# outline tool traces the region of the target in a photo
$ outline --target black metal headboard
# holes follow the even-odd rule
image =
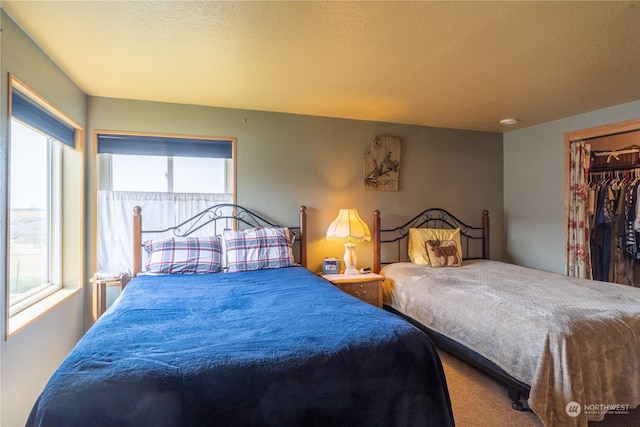
[[[279,226],[260,215],[239,205],[226,203],[214,205],[208,208],[179,224],[156,230],[142,230],[141,207],[137,205],[134,209],[133,224],[134,239],[133,244],[133,275],[137,275],[141,270],[141,255],[142,233],[170,233],[177,237],[185,237],[208,225],[212,225],[212,235],[220,234],[225,229],[240,229],[258,227],[268,227]],[[298,249],[298,262],[305,267],[307,263],[306,244],[306,206],[299,206],[299,225],[286,227],[295,232]]]
[[[404,224],[394,228],[382,229],[380,223],[380,210],[374,211],[373,229],[373,239],[374,243],[373,264],[374,272],[378,273],[383,265],[406,260],[407,258],[409,229],[414,228],[443,228],[460,229],[463,259],[467,260],[474,259],[489,259],[489,213],[487,209],[482,212],[482,226],[471,226],[463,222],[446,210],[438,208],[431,208],[420,213]],[[383,251],[383,243],[388,250]]]

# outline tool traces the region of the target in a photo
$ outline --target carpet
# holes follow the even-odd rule
[[[512,409],[506,387],[494,379],[444,351],[438,350],[443,365],[452,404],[454,419],[457,427],[543,427],[542,421],[530,410],[520,411]],[[589,427],[640,427],[640,406],[623,414],[608,414],[602,422],[589,422]]]

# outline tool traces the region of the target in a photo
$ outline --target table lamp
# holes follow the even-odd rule
[[[326,233],[327,240],[339,240],[345,242],[345,253],[343,258],[345,266],[344,274],[353,274],[358,272],[357,267],[357,259],[355,251],[355,243],[369,241],[371,237],[369,228],[359,215],[356,209],[340,209],[338,216],[329,226]]]

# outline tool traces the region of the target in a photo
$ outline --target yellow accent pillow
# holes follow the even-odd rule
[[[440,229],[418,228],[411,228],[409,231],[409,236],[408,251],[411,262],[421,265],[431,265],[427,252],[426,247],[428,240],[451,241],[455,242],[457,248],[460,262],[462,259],[462,253],[460,239],[460,229]]]

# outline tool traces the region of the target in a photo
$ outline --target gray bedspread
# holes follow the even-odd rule
[[[385,303],[434,330],[462,344],[493,362],[517,379],[531,386],[528,404],[546,426],[587,426],[587,420],[603,420],[606,410],[622,412],[640,405],[640,288],[574,278],[494,261],[466,261],[463,267],[434,268],[408,263],[397,263],[386,266],[381,273],[385,276],[384,295]]]

